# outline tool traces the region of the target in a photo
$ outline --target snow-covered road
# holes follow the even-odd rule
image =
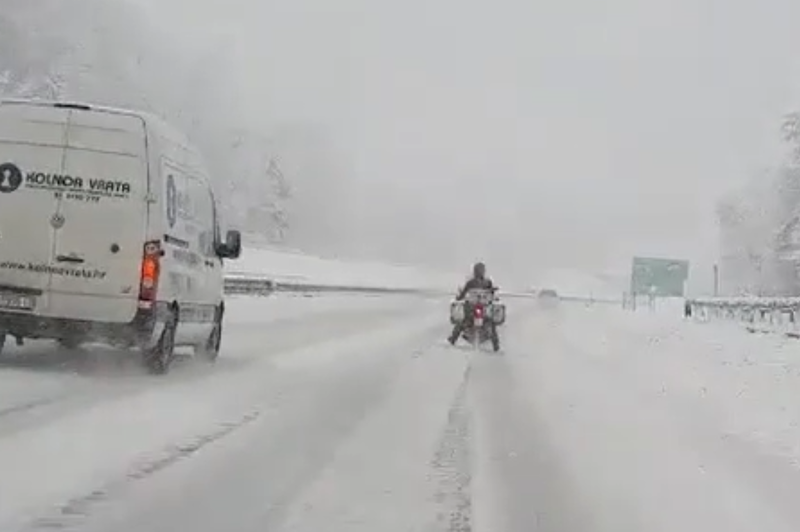
[[[144,375],[134,363],[110,351],[93,350],[80,357],[59,356],[50,345],[25,347],[30,356],[0,368],[0,531],[53,529],[94,532],[341,531],[520,532],[795,531],[800,529],[800,469],[800,346],[775,338],[750,336],[735,327],[703,325],[655,315],[626,313],[612,307],[571,305],[547,311],[521,299],[510,302],[502,356],[447,346],[446,301],[404,297],[282,297],[231,300],[222,357],[214,368],[186,359],[163,379]]]

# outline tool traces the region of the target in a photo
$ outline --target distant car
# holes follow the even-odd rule
[[[538,294],[538,298],[544,300],[560,300],[558,293],[553,289],[541,289]]]

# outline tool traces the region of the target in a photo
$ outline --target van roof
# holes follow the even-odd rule
[[[174,140],[178,140],[183,144],[190,144],[187,138],[181,133],[155,114],[143,111],[99,105],[78,101],[64,101],[40,99],[6,98],[0,99],[0,105],[18,105],[44,107],[53,107],[91,111],[137,117],[142,119],[149,125],[153,127],[161,135]]]
[[[145,118],[151,118],[152,115],[148,113],[125,109],[98,105],[77,101],[63,101],[38,99],[4,98],[0,100],[0,105],[12,104],[13,105],[21,105],[45,107],[53,107],[70,108],[84,110],[89,110],[108,113],[132,116],[139,116]]]
[[[46,107],[53,107],[100,112],[128,116],[139,117],[159,135],[185,147],[191,147],[191,151],[195,151],[193,146],[185,134],[172,126],[158,116],[150,112],[100,105],[78,101],[65,101],[41,99],[9,98],[0,98],[0,105],[16,105]],[[201,154],[197,153],[201,160],[203,165],[206,165]]]
[[[91,111],[141,118],[157,135],[171,142],[175,148],[188,152],[192,165],[207,168],[206,160],[184,133],[174,127],[158,116],[150,112],[99,105],[77,101],[64,101],[40,99],[8,98],[0,98],[0,105],[14,105],[44,107],[51,107]]]

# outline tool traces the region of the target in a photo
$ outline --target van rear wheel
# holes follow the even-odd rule
[[[215,317],[214,326],[205,343],[195,347],[195,355],[211,363],[215,362],[218,358],[221,346],[222,332],[222,312],[218,310]]]
[[[175,341],[177,326],[177,313],[173,311],[164,326],[163,330],[156,345],[151,348],[146,348],[144,352],[145,364],[152,374],[167,374],[174,359]]]

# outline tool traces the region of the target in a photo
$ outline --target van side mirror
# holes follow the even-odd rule
[[[218,243],[216,251],[218,256],[223,259],[238,259],[241,253],[241,235],[239,231],[233,230],[229,230],[226,234],[225,243]]]

